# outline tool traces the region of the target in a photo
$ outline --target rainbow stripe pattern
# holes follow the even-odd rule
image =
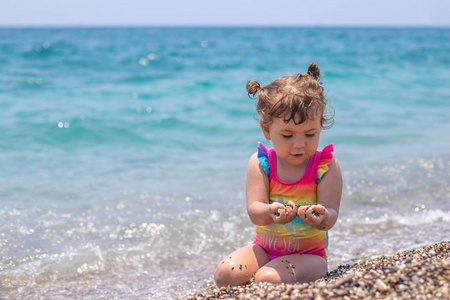
[[[309,160],[307,168],[302,178],[295,182],[291,183],[284,183],[277,178],[276,171],[276,153],[274,149],[268,149],[261,143],[259,143],[257,156],[269,179],[270,185],[269,202],[285,202],[291,201],[299,206],[317,204],[317,187],[323,175],[328,169],[328,164],[332,161],[334,148],[332,144],[328,145],[321,151],[316,151],[314,155]],[[269,253],[276,256],[299,253],[315,254],[327,258],[328,238],[328,232],[319,230],[314,227],[305,224],[297,217],[287,226],[282,224],[274,223],[269,225],[261,226],[256,225],[255,243],[261,246]]]

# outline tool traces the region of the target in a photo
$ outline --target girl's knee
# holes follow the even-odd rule
[[[234,266],[234,262],[224,262],[220,263],[215,272],[214,275],[215,282],[218,287],[229,286],[234,286],[243,284],[249,281],[248,275],[238,271]]]
[[[255,282],[286,283],[291,283],[295,282],[304,283],[311,282],[325,276],[327,272],[327,263],[323,258],[313,255],[304,255],[302,256],[296,255],[286,257],[273,260],[258,270],[255,276]]]
[[[214,277],[216,284],[220,287],[229,285],[233,286],[245,284],[251,281],[253,274],[255,274],[262,265],[266,264],[269,260],[265,251],[259,246],[251,244],[241,248],[235,251],[223,259],[219,264],[215,272]]]
[[[214,278],[215,282],[218,287],[228,286],[231,283],[229,283],[231,280],[231,273],[228,269],[223,266],[223,264],[219,264],[214,274]]]
[[[257,283],[262,282],[279,283],[283,282],[278,271],[273,268],[267,267],[261,267],[255,275],[255,282]]]

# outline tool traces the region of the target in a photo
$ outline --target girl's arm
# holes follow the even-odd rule
[[[283,204],[276,202],[269,204],[269,181],[266,174],[257,157],[256,153],[250,158],[247,170],[246,187],[246,191],[247,211],[252,222],[256,225],[268,225],[273,223],[274,221],[283,224],[291,221],[296,217],[297,212],[294,213],[290,207],[285,207]],[[281,213],[278,217],[273,214],[277,212]],[[285,208],[288,212],[288,214],[285,213]]]
[[[328,166],[328,171],[323,176],[317,188],[317,205],[309,207],[300,207],[298,210],[298,217],[305,223],[313,226],[320,230],[330,230],[335,224],[338,217],[343,185],[342,175],[340,169],[338,161],[334,158]]]

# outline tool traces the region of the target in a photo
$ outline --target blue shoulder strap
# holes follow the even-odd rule
[[[269,161],[268,154],[268,150],[265,146],[265,145],[260,142],[257,148],[258,152],[257,153],[257,157],[266,174],[269,179],[270,177]]]

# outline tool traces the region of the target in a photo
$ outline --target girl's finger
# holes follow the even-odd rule
[[[280,215],[280,219],[283,220],[285,219],[287,215],[287,211],[285,207],[278,209],[278,211]]]
[[[318,213],[320,214],[324,214],[326,209],[323,205],[314,205],[313,209]]]
[[[269,212],[273,214],[273,213],[277,213],[279,209],[284,208],[284,207],[285,206],[280,203],[275,203],[275,202],[271,204],[269,208]]]
[[[307,211],[306,214],[308,218],[309,223],[314,226],[320,224],[322,221],[325,215],[317,213],[314,209],[311,209]]]
[[[293,211],[296,207],[295,203],[291,201],[289,201],[286,203],[286,207],[289,207],[293,209]]]

